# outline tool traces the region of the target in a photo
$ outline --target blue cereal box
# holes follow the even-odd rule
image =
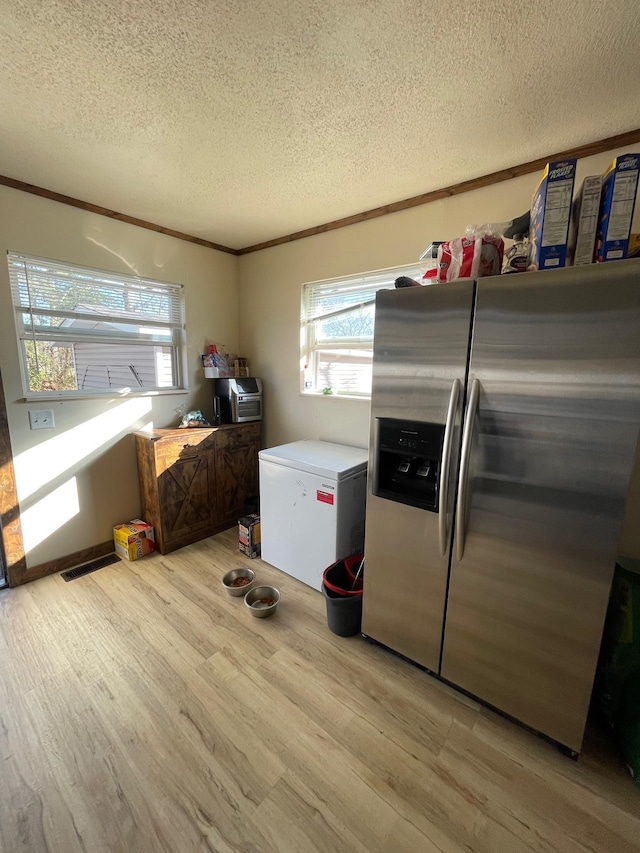
[[[540,270],[564,267],[566,263],[568,231],[572,205],[577,159],[566,159],[547,163],[533,196],[531,211],[529,261],[528,270]]]
[[[627,256],[638,184],[638,177],[640,169],[640,154],[631,153],[616,157],[604,174],[596,244],[596,262],[603,262],[622,259]]]

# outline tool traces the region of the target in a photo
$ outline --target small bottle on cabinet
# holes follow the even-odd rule
[[[515,234],[513,238],[514,241],[511,247],[505,252],[502,270],[502,274],[522,272],[526,272],[528,263],[529,245],[528,235],[523,234]]]

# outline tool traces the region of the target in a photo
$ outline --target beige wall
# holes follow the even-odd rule
[[[464,234],[466,224],[508,220],[528,210],[538,176],[532,174],[468,193],[239,257],[241,336],[241,349],[250,357],[253,373],[263,378],[265,387],[265,446],[272,446],[304,438],[328,440],[363,447],[368,443],[369,406],[367,402],[330,397],[303,397],[299,392],[299,332],[301,285],[305,282],[381,269],[414,262],[430,242]],[[635,475],[623,539],[623,553],[640,558],[640,476]],[[627,153],[623,149],[583,159],[578,165],[577,184],[587,175],[602,173],[617,154]],[[640,211],[636,212],[636,230],[640,230]]]
[[[113,525],[138,516],[140,508],[132,430],[150,424],[161,427],[178,425],[177,407],[201,408],[207,417],[212,417],[210,384],[201,378],[199,355],[207,341],[221,341],[237,352],[238,333],[237,258],[226,254],[8,188],[0,187],[0,362],[4,384],[27,556],[29,567],[111,539]],[[23,401],[5,252],[16,251],[117,272],[129,273],[185,285],[189,392],[178,395],[30,403]],[[30,431],[28,417],[29,408],[52,408],[56,419],[54,430]]]
[[[299,323],[301,286],[303,282],[413,263],[429,242],[461,233],[469,222],[509,220],[528,209],[536,175],[529,176],[249,255],[235,257],[0,186],[0,248],[76,263],[184,284],[186,288],[189,393],[175,396],[23,403],[6,262],[0,263],[0,354],[29,567],[110,539],[112,525],[136,516],[140,510],[132,431],[145,425],[168,426],[177,425],[176,407],[199,408],[211,416],[210,388],[199,372],[199,352],[212,339],[251,357],[252,372],[264,379],[266,404],[264,445],[271,446],[303,438],[317,438],[360,446],[368,444],[369,402],[328,397],[310,398],[299,395]],[[623,539],[623,553],[640,559],[640,473],[634,479]],[[29,431],[28,409],[53,408],[56,424],[54,431]],[[586,159],[579,164],[578,178],[603,171],[618,151]]]

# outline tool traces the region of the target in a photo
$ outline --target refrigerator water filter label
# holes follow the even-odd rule
[[[318,490],[317,489],[317,499],[318,501],[332,505],[334,504],[334,495],[331,493]]]

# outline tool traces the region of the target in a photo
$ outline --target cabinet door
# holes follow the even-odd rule
[[[228,431],[220,431],[217,436],[216,459],[216,494],[217,500],[216,527],[231,526],[243,515],[246,499],[250,496],[258,494],[258,455],[260,448],[260,426],[255,424]]]
[[[202,538],[212,526],[212,516],[215,504],[215,496],[211,488],[214,460],[214,451],[194,444],[178,442],[173,442],[170,446],[164,447],[159,461],[158,488],[162,516],[163,536],[163,551],[172,544],[182,544]]]

